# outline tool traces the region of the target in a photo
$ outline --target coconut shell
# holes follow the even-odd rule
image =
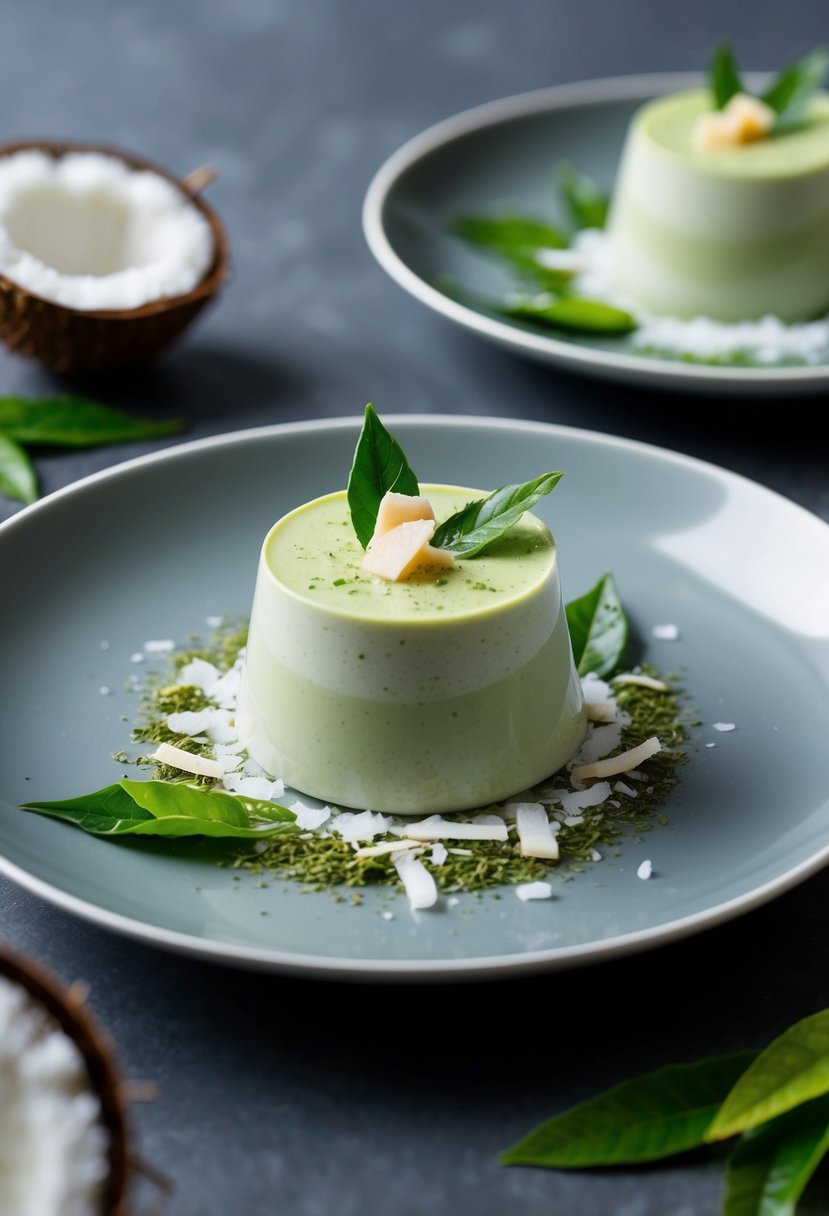
[[[45,1007],[64,1032],[77,1046],[86,1064],[90,1078],[90,1089],[100,1100],[102,1121],[109,1134],[110,1171],[104,1193],[103,1216],[128,1216],[127,1187],[130,1161],[124,1083],[110,1039],[85,1006],[84,993],[77,988],[66,988],[53,974],[31,960],[2,947],[0,951],[0,975],[24,988],[35,1001]]]
[[[42,151],[56,159],[69,152],[93,152],[115,157],[134,169],[151,171],[174,185],[205,217],[214,238],[214,257],[203,279],[186,295],[157,300],[132,310],[78,310],[39,297],[0,273],[0,339],[13,351],[36,359],[55,373],[72,373],[150,360],[178,338],[213,298],[229,273],[229,251],[226,233],[216,213],[187,183],[143,158],[110,146],[56,141],[23,141],[0,145],[0,158],[25,150]]]

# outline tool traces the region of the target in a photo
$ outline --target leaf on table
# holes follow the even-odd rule
[[[728,1056],[709,1058],[691,1064],[673,1065],[619,1085],[543,1123],[500,1157],[503,1164],[544,1166],[554,1168],[575,1168],[629,1164],[662,1159],[703,1145],[706,1131],[724,1098],[757,1053],[743,1052]]]
[[[554,298],[543,295],[539,297],[516,298],[504,304],[491,305],[492,309],[513,319],[533,322],[543,326],[575,333],[594,334],[606,336],[629,334],[639,326],[632,313],[598,301],[576,296]]]
[[[63,395],[36,399],[28,399],[12,396],[0,398],[0,431],[19,444],[74,447],[89,447],[128,441],[163,437],[179,433],[185,428],[184,419],[149,419],[137,417],[81,397]]]
[[[90,833],[98,835],[156,835],[169,837],[204,836],[227,838],[260,838],[295,830],[293,812],[274,803],[235,796],[223,791],[192,785],[188,782],[136,781],[125,778],[116,784],[80,797],[56,802],[33,802],[24,804],[21,809],[51,816],[72,823]]]
[[[0,494],[24,504],[30,504],[38,498],[37,480],[34,468],[26,452],[9,436],[0,432]]]
[[[774,126],[774,133],[782,133],[795,127],[804,119],[807,108],[815,93],[821,86],[829,70],[829,53],[825,48],[819,47],[781,70],[761,98],[777,115]]]
[[[354,528],[361,545],[366,548],[373,535],[381,499],[388,490],[416,497],[419,493],[419,484],[400,445],[382,424],[370,402],[366,407],[364,421],[355,451],[347,489],[347,498]]]
[[[735,95],[746,91],[737,68],[730,45],[726,43],[720,43],[714,50],[709,66],[708,81],[717,111],[722,110]]]
[[[458,556],[473,557],[506,533],[529,510],[544,496],[552,491],[564,474],[559,471],[544,474],[528,483],[507,485],[495,491],[486,498],[473,501],[451,516],[437,528],[431,542],[436,547],[448,549]]]
[[[799,1107],[742,1136],[729,1159],[726,1172],[726,1190],[722,1216],[793,1216],[802,1192],[829,1149],[829,1098],[823,1097]]]
[[[609,675],[621,661],[628,637],[628,621],[612,574],[608,572],[583,596],[566,604],[566,616],[578,674],[583,677],[592,672],[601,677]]]
[[[564,204],[573,223],[577,229],[603,229],[606,224],[610,201],[609,196],[601,190],[593,179],[577,171],[573,165],[565,162],[558,166],[556,172],[556,182]]]
[[[797,1023],[766,1047],[728,1096],[706,1137],[711,1141],[724,1139],[762,1124],[801,1104],[829,1093],[829,1008]]]

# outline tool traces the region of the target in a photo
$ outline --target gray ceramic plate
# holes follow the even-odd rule
[[[606,569],[614,570],[647,658],[663,669],[681,670],[702,723],[668,825],[557,889],[553,901],[524,905],[511,890],[413,916],[398,896],[391,921],[379,914],[391,905],[370,891],[362,908],[278,882],[264,888],[215,866],[206,843],[108,842],[14,808],[23,800],[67,797],[105,785],[121,774],[109,756],[126,744],[137,698],[123,687],[136,667],[128,659],[147,639],[184,639],[211,615],[248,613],[261,538],[275,518],[299,502],[344,484],[359,424],[355,419],[267,428],[189,444],[97,474],[23,511],[0,529],[0,568],[8,573],[0,606],[0,688],[0,870],[65,909],[108,927],[157,944],[229,962],[331,977],[485,977],[583,963],[665,942],[745,912],[814,873],[829,857],[829,761],[821,714],[829,683],[829,527],[791,503],[728,472],[658,449],[567,428],[488,420],[406,417],[391,420],[416,469],[429,479],[487,486],[525,479],[545,468],[565,468],[567,477],[540,509],[558,536],[566,596],[580,594]],[[654,641],[651,626],[678,624],[678,642]],[[655,877],[645,883],[635,873],[644,858],[652,859]],[[711,723],[734,721],[736,731],[718,735]]]
[[[378,262],[404,289],[440,314],[498,344],[567,369],[605,378],[664,388],[733,393],[803,393],[824,390],[829,384],[829,365],[770,368],[718,367],[690,364],[631,352],[627,339],[600,339],[554,336],[478,311],[441,290],[438,285],[446,275],[472,296],[499,297],[512,283],[499,267],[446,232],[446,221],[455,214],[487,214],[502,206],[532,215],[554,214],[553,168],[558,161],[570,161],[608,190],[612,188],[628,124],[638,105],[650,98],[700,84],[698,74],[663,74],[619,78],[559,86],[489,103],[439,123],[405,144],[380,169],[367,192],[363,215],[365,235]]]

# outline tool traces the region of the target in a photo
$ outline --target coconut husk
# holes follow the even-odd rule
[[[214,259],[202,280],[186,295],[154,301],[133,310],[82,311],[37,296],[0,273],[0,338],[12,351],[35,358],[55,373],[72,373],[150,360],[177,339],[214,297],[227,276],[229,265],[229,249],[225,229],[216,213],[196,192],[206,179],[194,174],[194,183],[180,179],[146,159],[110,146],[34,139],[0,145],[0,158],[25,150],[42,151],[56,159],[69,152],[94,152],[115,157],[134,169],[150,171],[172,183],[200,211],[210,225],[214,243]]]
[[[68,988],[41,965],[14,953],[4,946],[0,950],[0,975],[24,988],[35,1001],[45,1007],[67,1036],[73,1040],[85,1061],[90,1076],[90,1089],[100,1100],[102,1121],[109,1134],[109,1154],[110,1166],[102,1212],[106,1216],[128,1216],[127,1186],[130,1167],[129,1135],[124,1082],[110,1038],[85,1006],[86,985],[78,984]]]

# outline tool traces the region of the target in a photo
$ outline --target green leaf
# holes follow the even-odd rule
[[[754,1058],[755,1052],[742,1052],[734,1055],[704,1059],[692,1064],[672,1065],[631,1081],[627,1081],[545,1122],[501,1156],[502,1164],[571,1168],[626,1164],[657,1160],[698,1147],[704,1142],[705,1132],[726,1094]]]
[[[494,217],[457,216],[450,222],[450,231],[470,243],[494,253],[510,258],[532,258],[541,249],[566,249],[569,243],[567,236],[558,229],[546,223],[519,216],[508,214]]]
[[[560,193],[571,218],[577,229],[603,229],[606,223],[609,207],[609,198],[590,177],[579,173],[570,163],[563,163],[557,168],[556,179]]]
[[[740,1139],[729,1160],[726,1173],[726,1190],[722,1216],[793,1216],[799,1199],[809,1180],[829,1149],[829,1098],[825,1097],[799,1107],[753,1131],[748,1132]]]
[[[612,574],[607,572],[588,593],[566,605],[566,614],[577,670],[581,677],[592,672],[602,677],[611,673],[621,660],[628,639],[628,622]]]
[[[829,69],[829,52],[823,48],[818,48],[781,70],[761,98],[777,115],[774,127],[775,133],[782,133],[798,125],[803,119],[810,101],[823,82]]]
[[[736,66],[730,44],[722,43],[715,48],[709,67],[708,79],[716,110],[722,110],[735,95],[746,91]]]
[[[708,1132],[707,1139],[714,1141],[727,1138],[760,1125],[803,1103],[829,1093],[829,1008],[797,1023],[770,1044],[735,1086]]]
[[[605,335],[622,335],[635,331],[638,323],[632,314],[601,302],[575,296],[556,299],[543,295],[516,299],[505,304],[493,306],[493,310],[512,318],[570,332]]]
[[[403,450],[382,424],[370,402],[366,407],[364,421],[355,451],[347,489],[347,497],[354,529],[362,546],[366,548],[373,534],[380,502],[384,494],[389,491],[415,496],[419,494],[418,480],[409,466]]]
[[[528,483],[507,485],[495,491],[486,498],[471,502],[440,525],[436,530],[431,542],[434,546],[449,549],[458,556],[472,557],[498,539],[544,496],[553,490],[563,475],[561,471],[544,474]]]
[[[72,823],[90,833],[98,835],[156,835],[170,837],[205,836],[228,838],[259,838],[293,831],[295,816],[286,808],[270,802],[238,797],[225,792],[192,785],[188,782],[138,781],[124,779],[118,783],[81,797],[55,802],[35,802],[24,804],[20,809],[48,815]]]
[[[182,418],[160,420],[139,418],[80,397],[70,396],[57,396],[38,399],[26,399],[18,397],[0,397],[0,430],[20,444],[74,447],[88,447],[127,441],[163,437],[181,432],[186,424]]]
[[[0,432],[0,493],[16,501],[26,504],[34,502],[38,495],[36,475],[30,459],[24,450],[12,439]]]

